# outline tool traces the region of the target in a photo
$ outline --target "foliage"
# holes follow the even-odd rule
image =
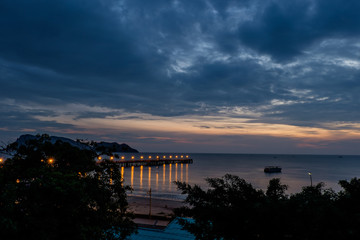
[[[13,157],[0,165],[0,239],[111,239],[117,236],[119,239],[123,239],[130,234],[135,231],[135,226],[127,209],[126,192],[128,188],[123,186],[119,169],[113,162],[105,161],[100,164],[95,163],[96,152],[88,150],[82,150],[60,141],[52,145],[47,135],[43,135],[38,139],[29,141],[26,145],[19,146],[15,143],[7,146],[6,151],[13,153]]]
[[[263,197],[263,192],[255,189],[247,182],[239,177],[227,174],[222,178],[210,178],[206,179],[210,187],[206,192],[196,185],[193,187],[184,183],[177,182],[178,188],[182,190],[184,194],[188,194],[186,202],[194,207],[190,209],[186,207],[178,210],[176,213],[180,215],[183,213],[187,216],[196,219],[195,223],[191,224],[185,222],[186,227],[199,239],[232,239],[239,232],[243,233],[245,239],[251,237],[257,229],[256,219],[258,218],[258,209],[261,204]],[[233,214],[235,213],[242,213],[240,214]]]
[[[187,196],[185,201],[186,207],[176,209],[175,214],[182,217],[191,217],[196,221],[190,222],[184,220],[180,223],[189,231],[195,235],[197,239],[359,239],[360,235],[358,228],[360,224],[360,179],[353,178],[350,182],[343,180],[338,183],[345,189],[337,193],[330,189],[325,189],[323,182],[313,186],[304,186],[301,192],[286,196],[287,185],[282,185],[279,178],[271,179],[265,192],[256,189],[249,183],[239,177],[228,174],[221,178],[207,178],[209,188],[205,190],[196,185],[192,186],[181,182],[176,182],[179,189]]]

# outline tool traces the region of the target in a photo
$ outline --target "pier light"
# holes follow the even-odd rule
[[[98,156],[98,160],[102,160],[102,157],[100,156]]]
[[[133,161],[135,157],[133,156],[131,158]]]
[[[159,159],[159,156],[156,156],[157,159]]]
[[[113,160],[114,158],[114,156],[110,156],[110,160]]]
[[[126,158],[123,156],[121,156],[121,159],[124,160]]]
[[[172,156],[172,155],[170,155],[169,157],[171,160]]]
[[[140,158],[143,159],[145,157],[141,156]]]
[[[41,162],[44,162],[44,159],[41,159]]]
[[[3,161],[3,158],[0,158],[0,163],[3,163],[4,159]]]
[[[20,183],[20,180],[18,179],[17,178],[16,183]]]
[[[149,156],[149,160],[150,159],[153,157]]]
[[[175,157],[176,158],[178,158],[177,154]]]
[[[181,155],[181,158],[183,158],[183,155]]]
[[[166,157],[164,154],[163,158],[165,159]]]
[[[54,159],[53,158],[49,158],[48,161],[49,164],[53,164],[54,163]]]
[[[186,159],[187,158],[190,156],[186,155]]]

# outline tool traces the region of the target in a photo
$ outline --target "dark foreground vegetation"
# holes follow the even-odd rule
[[[47,134],[30,141],[25,145],[11,144],[2,149],[13,156],[7,160],[0,162],[0,239],[56,239],[108,239],[124,239],[137,230],[132,220],[132,215],[127,210],[128,204],[126,198],[127,187],[123,186],[120,170],[113,162],[105,160],[98,164],[95,163],[96,153],[92,150],[81,149],[60,141],[52,144]],[[174,210],[177,216],[194,218],[194,222],[181,221],[184,227],[199,239],[297,239],[301,240],[360,239],[360,179],[354,178],[350,181],[338,181],[343,190],[336,192],[324,188],[323,183],[303,188],[301,192],[290,195],[285,194],[288,187],[275,178],[271,180],[266,191],[258,190],[241,178],[231,175],[226,175],[221,178],[207,178],[209,186],[206,190],[177,181],[177,186],[187,197],[188,206]]]
[[[0,239],[35,239],[39,240],[46,239],[123,239],[136,229],[131,217],[127,212],[126,187],[123,187],[119,168],[110,161],[105,161],[100,164],[95,163],[96,152],[89,150],[82,150],[71,145],[60,141],[53,144],[49,141],[48,135],[43,135],[39,138],[30,141],[25,145],[17,146],[16,143],[8,145],[3,151],[12,154],[13,158],[0,162]]]
[[[285,192],[288,186],[281,184],[279,179],[271,179],[266,191],[258,190],[241,178],[231,175],[226,175],[221,178],[207,178],[209,189],[205,190],[196,185],[192,186],[177,181],[177,186],[183,193],[188,195],[185,201],[190,206],[176,209],[176,215],[184,217],[190,217],[194,219],[193,223],[182,220],[181,224],[189,231],[195,235],[197,239],[302,239],[326,240],[333,239],[360,239],[360,179],[354,178],[350,181],[339,181],[342,191],[336,193],[330,189],[324,189],[324,184],[320,183],[314,186],[303,187],[302,191],[288,196]]]

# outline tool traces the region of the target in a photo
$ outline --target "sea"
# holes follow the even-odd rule
[[[222,177],[226,174],[236,175],[250,183],[254,188],[266,191],[267,186],[270,180],[274,178],[280,178],[282,184],[288,185],[287,195],[291,195],[301,191],[303,187],[317,184],[321,182],[325,183],[325,188],[330,188],[337,192],[341,190],[338,180],[350,180],[355,177],[360,178],[360,156],[340,155],[292,155],[270,154],[209,154],[195,153],[191,154],[185,153],[139,153],[134,157],[139,159],[141,154],[145,158],[151,157],[154,158],[158,155],[187,155],[193,160],[193,164],[174,164],[157,166],[127,167],[121,169],[124,180],[124,184],[132,187],[133,191],[129,192],[129,195],[140,196],[149,196],[151,190],[152,197],[165,199],[182,200],[186,197],[177,188],[174,181],[178,181],[185,182],[191,185],[198,185],[204,189],[208,188],[206,178],[218,178]],[[281,173],[264,173],[264,166],[280,166],[282,169]],[[125,154],[125,159],[130,159],[130,154]]]

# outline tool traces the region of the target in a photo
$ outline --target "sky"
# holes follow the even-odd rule
[[[0,141],[2,145],[12,142],[22,134],[47,134],[72,138],[126,143],[142,152],[262,153],[291,154],[360,154],[360,1],[354,0],[161,0],[0,0]]]

